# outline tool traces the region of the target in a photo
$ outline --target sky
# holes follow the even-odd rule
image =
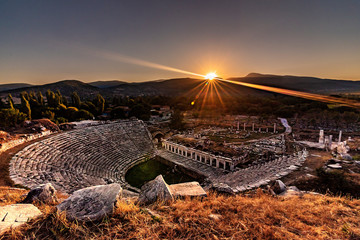
[[[0,84],[11,83],[22,83],[41,84],[68,79],[76,79],[86,82],[102,80],[117,80],[133,82],[182,77],[193,77],[191,74],[160,69],[144,63],[152,63],[200,74],[216,71],[221,77],[240,77],[252,72],[285,75],[309,76],[338,79],[360,80],[360,0],[250,0],[246,1],[238,0],[180,0],[107,0],[103,1],[83,0],[0,0]]]

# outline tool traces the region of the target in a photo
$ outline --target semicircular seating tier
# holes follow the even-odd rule
[[[125,174],[128,169],[148,157],[152,157],[155,151],[151,136],[143,122],[139,120],[133,121],[120,121],[107,124],[78,129],[58,134],[38,142],[32,144],[19,151],[12,159],[10,163],[10,176],[14,182],[31,188],[37,185],[49,182],[53,184],[55,188],[64,192],[70,193],[79,189],[95,185],[106,184],[112,182],[118,182],[124,187],[129,187],[125,180]]]

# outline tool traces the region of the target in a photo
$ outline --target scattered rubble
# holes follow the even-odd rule
[[[56,190],[55,189],[51,184],[52,183],[47,183],[43,185],[40,185],[32,189],[31,190],[27,195],[25,199],[21,202],[24,203],[32,203],[37,201],[42,202],[48,204],[52,204],[56,202],[57,202],[56,194]]]

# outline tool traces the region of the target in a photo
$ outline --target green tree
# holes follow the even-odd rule
[[[183,115],[179,110],[175,110],[171,117],[170,122],[170,128],[178,130],[183,130],[185,126],[185,124],[183,120]]]
[[[124,109],[121,107],[116,107],[112,109],[110,113],[111,117],[111,118],[116,119],[124,119],[126,117]]]
[[[102,94],[97,94],[96,98],[93,101],[94,105],[95,105],[97,110],[97,114],[99,115],[103,113],[105,108],[105,99],[100,95]]]
[[[27,93],[25,92],[21,94],[21,111],[27,115],[27,119],[31,120],[31,109],[30,104],[27,98],[26,97],[26,96],[29,97]]]
[[[146,121],[148,121],[150,118],[151,113],[150,110],[151,110],[150,106],[145,104],[140,103],[135,105],[134,105],[131,109],[129,113],[129,117],[134,116],[139,119]]]
[[[14,104],[13,99],[11,94],[9,92],[8,97],[8,104],[10,109],[14,109]]]
[[[55,113],[49,110],[46,111],[42,114],[44,118],[47,118],[51,120],[52,121],[56,120],[55,119]]]
[[[37,100],[40,106],[44,106],[44,98],[41,92],[39,90],[37,93]]]
[[[4,109],[0,110],[0,126],[4,127],[13,126],[14,126],[21,123],[25,120],[26,120],[26,115],[17,109],[11,108],[13,109]]]
[[[93,113],[92,115],[89,111],[82,109],[77,112],[77,116],[76,118],[77,120],[92,119],[94,118]]]
[[[48,89],[46,93],[47,103],[49,107],[56,107],[55,94],[53,91],[49,90]]]
[[[74,107],[68,107],[66,110],[66,115],[67,119],[69,119],[71,121],[75,121],[77,119],[78,109]]]
[[[81,101],[79,95],[78,96],[77,92],[73,92],[71,96],[72,106],[77,107],[75,108],[79,108],[81,103]]]
[[[2,98],[0,98],[0,109],[2,109],[6,107],[5,103],[4,103]]]

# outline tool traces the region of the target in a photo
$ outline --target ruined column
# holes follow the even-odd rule
[[[253,122],[252,126],[252,130],[254,133],[255,129],[255,124]]]
[[[261,130],[261,126],[258,131],[260,134]]]
[[[239,131],[240,126],[240,122],[238,120],[237,125],[237,130]]]
[[[274,123],[274,133],[276,133],[276,127],[277,127],[276,123]]]
[[[329,143],[330,151],[332,146],[333,135],[330,135],[329,138]]]
[[[233,171],[234,169],[234,163],[231,163],[230,166],[230,170]]]
[[[246,130],[246,124],[245,122],[243,126],[244,130],[245,132]]]
[[[319,135],[319,143],[323,144],[324,142],[324,130],[320,130]]]
[[[219,168],[219,162],[218,158],[215,158],[216,164],[216,168]]]
[[[342,135],[342,131],[340,130],[339,132],[338,143],[342,142],[341,141]]]

